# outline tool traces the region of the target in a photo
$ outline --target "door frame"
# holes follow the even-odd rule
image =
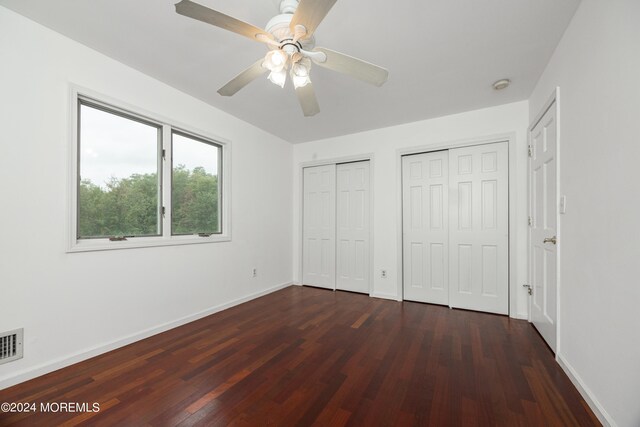
[[[509,220],[508,229],[509,235],[508,239],[509,253],[508,271],[509,283],[508,287],[509,297],[509,317],[517,317],[517,297],[518,293],[517,274],[517,193],[517,179],[516,170],[517,150],[516,143],[517,139],[516,132],[508,133],[470,139],[453,141],[400,149],[396,150],[396,177],[397,199],[396,203],[397,209],[397,237],[398,263],[397,267],[398,275],[397,291],[398,301],[404,301],[404,287],[403,266],[404,262],[403,243],[403,210],[402,187],[402,157],[410,155],[493,143],[506,142],[508,149],[508,216]]]
[[[561,134],[560,99],[560,88],[556,87],[535,117],[527,129],[527,145],[531,147],[531,136],[533,129],[537,126],[544,116],[551,108],[555,108],[556,118],[556,212],[556,234],[557,238],[556,251],[556,342],[555,357],[558,361],[561,345],[561,336],[560,332],[561,316],[561,262],[562,234],[561,217],[559,209],[559,201],[562,194],[560,190]],[[527,214],[530,218],[532,214],[531,210],[532,206],[531,158],[527,156]],[[527,281],[530,286],[532,284],[531,257],[531,227],[528,227],[527,234]],[[528,300],[528,322],[532,323],[531,309],[532,299],[529,295]]]
[[[369,268],[370,272],[369,281],[369,296],[373,296],[374,264],[373,266],[374,256],[374,235],[373,231],[374,227],[373,221],[375,216],[374,211],[374,193],[373,189],[374,165],[374,153],[366,153],[361,155],[348,156],[303,162],[299,163],[299,212],[298,219],[299,225],[298,229],[299,237],[298,241],[299,247],[298,269],[299,285],[303,285],[304,236],[304,169],[309,167],[329,165],[334,164],[351,163],[363,161],[369,161],[369,171],[370,183],[369,190],[370,194],[369,201]],[[332,291],[336,291],[337,281]]]

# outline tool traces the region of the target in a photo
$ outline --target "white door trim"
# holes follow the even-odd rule
[[[316,166],[364,161],[370,161],[370,167],[369,171],[370,177],[370,206],[369,213],[370,219],[369,240],[370,244],[369,263],[370,274],[369,285],[369,295],[373,297],[374,265],[374,235],[373,231],[374,227],[374,175],[374,153],[366,153],[361,155],[348,156],[302,162],[298,166],[299,176],[298,180],[299,188],[299,200],[298,231],[299,235],[298,242],[299,246],[298,263],[298,281],[297,285],[302,285],[303,275],[303,262],[304,258],[303,249],[303,226],[304,210],[303,212],[304,196],[304,168]]]
[[[556,193],[558,200],[561,195],[560,181],[561,161],[561,135],[560,88],[556,87],[535,118],[531,123],[527,131],[527,145],[531,146],[531,133],[550,108],[555,108],[556,118],[556,129],[557,133],[556,138]],[[556,235],[558,240],[556,250],[556,316],[556,348],[555,353],[556,359],[558,362],[561,349],[561,342],[562,338],[560,333],[561,317],[561,267],[562,231],[561,220],[558,209],[556,209]],[[531,159],[527,158],[527,187],[528,191],[527,200],[528,204],[527,209],[528,215],[531,215],[532,198],[531,183]],[[527,278],[528,284],[532,283],[530,260],[531,253],[531,228],[528,228],[527,237]],[[531,313],[531,298],[529,298],[528,317],[528,321],[532,322]]]
[[[402,232],[403,228],[402,201],[402,156],[477,145],[501,142],[507,142],[509,163],[509,200],[508,204],[509,208],[509,316],[516,318],[518,313],[517,306],[518,285],[517,280],[517,198],[516,185],[517,181],[516,168],[517,151],[516,144],[516,132],[501,134],[464,140],[451,141],[416,147],[404,148],[396,150],[396,178],[397,198],[396,202],[397,210],[397,247],[398,259],[397,270],[398,274],[397,289],[397,301],[403,301],[403,245]]]

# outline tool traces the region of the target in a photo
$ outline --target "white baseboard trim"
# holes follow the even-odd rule
[[[558,354],[556,359],[559,364],[580,393],[601,423],[607,427],[618,427],[615,422],[598,401],[574,369],[561,354]]]
[[[13,374],[0,380],[0,390],[4,389],[40,376],[113,350],[180,326],[238,305],[285,288],[292,285],[290,281],[266,289],[204,310],[197,313],[180,318],[127,336],[123,338],[100,345],[42,364],[36,366]]]

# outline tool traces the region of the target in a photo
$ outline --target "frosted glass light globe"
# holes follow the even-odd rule
[[[283,88],[285,84],[286,80],[286,71],[283,69],[281,69],[277,71],[271,71],[271,72],[268,77],[269,80],[273,83]]]
[[[308,67],[304,64],[300,62],[295,64],[294,64],[292,68],[292,72],[295,76],[300,77],[308,77],[309,75],[309,71]]]
[[[265,59],[263,66],[271,71],[278,71],[283,70],[286,66],[288,58],[288,55],[280,50],[276,49],[277,50],[271,50],[266,54]]]
[[[295,89],[300,88],[305,86],[310,83],[310,78],[307,76],[297,76],[292,74],[292,81]]]
[[[311,63],[308,58],[305,58],[294,64],[291,68],[291,76],[293,84],[296,89],[305,86],[310,83],[310,71]]]

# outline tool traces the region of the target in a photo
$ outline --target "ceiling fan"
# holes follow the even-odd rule
[[[236,33],[252,40],[266,44],[269,50],[265,57],[259,60],[218,90],[219,95],[231,96],[257,78],[269,71],[268,80],[283,88],[289,74],[304,115],[311,116],[317,114],[320,110],[310,78],[311,64],[315,63],[319,66],[348,75],[377,86],[384,84],[389,76],[387,70],[356,58],[321,47],[315,47],[314,32],[337,0],[282,0],[280,4],[280,13],[271,19],[264,30],[189,0],[183,0],[175,5],[177,13]]]

